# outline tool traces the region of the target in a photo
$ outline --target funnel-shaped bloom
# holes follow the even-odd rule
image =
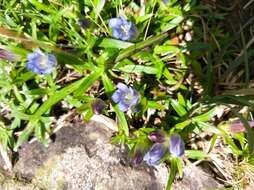
[[[163,145],[165,144],[159,143],[155,143],[145,155],[143,159],[144,160],[148,163],[147,164],[152,166],[155,165],[159,164],[160,159],[163,157],[166,150],[165,146]]]
[[[34,73],[38,74],[42,74],[42,75],[51,73],[53,69],[56,65],[57,62],[55,56],[52,54],[47,54],[42,52],[42,51],[38,49],[34,51],[34,52],[27,55],[27,60],[28,60],[26,65],[27,69],[32,71]]]
[[[137,29],[135,25],[130,21],[128,21],[125,19],[121,17],[116,17],[118,18],[111,18],[108,25],[112,30],[112,34],[114,38],[124,40],[124,41],[133,39],[135,37],[137,33]]]
[[[179,135],[175,134],[173,134],[170,136],[169,145],[169,150],[172,155],[176,157],[180,157],[184,155],[184,143]]]
[[[120,111],[122,111],[123,112],[129,110],[127,109],[131,109],[133,111],[135,111],[135,109],[139,102],[140,98],[139,92],[134,89],[135,88],[127,87],[126,85],[122,83],[118,83],[117,86],[118,89],[116,90],[112,96],[112,100],[116,103],[118,104]]]

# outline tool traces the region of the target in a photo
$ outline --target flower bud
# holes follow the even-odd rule
[[[238,133],[245,132],[246,130],[243,123],[241,122],[243,121],[237,120],[235,121],[229,125],[230,132],[233,133]],[[251,128],[254,127],[254,119],[253,121],[249,121],[247,122],[248,124]]]
[[[90,24],[90,20],[86,18],[80,18],[82,19],[77,19],[76,23],[81,27],[84,28],[88,28]]]
[[[163,157],[166,149],[164,145],[160,143],[155,143],[145,155],[143,159],[144,160],[148,163],[147,164],[152,166],[155,165],[159,164],[160,159]]]
[[[160,131],[154,131],[156,132],[151,132],[148,136],[149,139],[154,142],[159,143],[163,143],[165,140],[165,136],[164,132]]]
[[[0,59],[2,59],[10,61],[18,61],[20,58],[21,57],[11,52],[4,49],[0,49]]]
[[[173,134],[170,136],[169,145],[169,150],[171,154],[175,157],[180,157],[184,155],[184,143],[179,135],[175,134]]]
[[[140,164],[141,164],[141,163],[143,159],[143,153],[142,155],[141,151],[137,151],[134,156],[132,160],[133,165],[136,166]]]
[[[99,115],[100,114],[102,113],[106,106],[105,102],[103,100],[99,99],[96,99],[92,101],[91,106],[94,113],[95,114]]]

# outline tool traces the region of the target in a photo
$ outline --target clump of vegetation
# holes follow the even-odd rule
[[[50,137],[57,129],[57,121],[60,116],[74,110],[85,121],[101,115],[114,119],[117,124],[118,133],[112,138],[112,142],[127,144],[134,164],[137,165],[143,161],[150,165],[155,165],[164,162],[171,168],[167,188],[170,189],[177,172],[182,176],[185,163],[189,160],[207,160],[220,171],[217,177],[227,186],[238,188],[251,187],[254,183],[252,178],[254,166],[252,160],[254,144],[253,137],[253,87],[251,83],[253,79],[252,47],[254,42],[252,32],[253,16],[229,26],[235,12],[253,11],[252,2],[246,4],[237,1],[229,8],[227,2],[210,4],[193,0],[181,1],[182,0],[160,1],[156,0],[140,1],[119,0],[115,1],[95,0],[77,1],[61,0],[49,1],[26,0],[20,1],[14,0],[8,1],[2,0],[0,14],[0,111],[1,126],[0,131],[1,146],[6,150],[16,151],[25,141],[34,138],[46,145],[50,142]],[[7,155],[2,150],[2,155],[8,164]],[[224,161],[229,155],[233,155],[231,161]],[[224,164],[219,165],[217,160],[223,160]],[[245,174],[245,168],[250,168]],[[230,165],[230,169],[223,166]]]

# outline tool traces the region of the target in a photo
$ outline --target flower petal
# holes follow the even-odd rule
[[[121,39],[122,37],[122,35],[120,29],[115,28],[114,30],[113,28],[112,35],[113,37],[117,39]]]
[[[139,102],[140,96],[138,92],[139,91],[134,90],[136,89],[130,88],[129,87],[130,92],[133,97],[133,99],[131,101],[130,105],[135,105]]]
[[[49,54],[48,57],[48,62],[51,66],[55,66],[57,63],[56,57],[52,54]]]
[[[184,155],[184,143],[179,135],[175,134],[172,134],[170,137],[169,146],[169,150],[172,155],[176,157],[180,157]]]
[[[121,92],[123,91],[118,90],[114,92],[111,98],[112,98],[112,100],[116,103],[118,103],[119,102],[121,98],[123,93]]]
[[[129,90],[128,86],[127,86],[124,84],[119,82],[116,86],[117,86],[118,89],[124,92],[129,92]]]
[[[27,62],[26,66],[29,71],[30,69],[33,73],[40,74],[48,74],[52,72],[53,68],[56,64],[57,62],[55,56],[52,54],[47,54],[43,53],[40,49],[36,49],[33,53],[29,53],[27,56]]]
[[[164,145],[160,143],[155,143],[146,154],[143,159],[144,160],[146,161],[148,165],[155,165],[159,164],[160,159],[164,156],[165,150],[166,149]]]
[[[109,19],[109,24],[107,25],[111,28],[120,28],[120,27],[123,23],[123,22],[122,18],[118,17],[117,18],[113,18]]]
[[[120,99],[120,102],[118,104],[119,110],[123,112],[127,111],[129,109],[129,105],[128,105],[122,101]]]

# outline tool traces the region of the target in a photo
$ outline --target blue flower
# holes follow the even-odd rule
[[[125,19],[121,17],[116,17],[118,18],[111,18],[108,25],[112,30],[112,34],[116,39],[120,39],[125,41],[128,40],[132,40],[130,39],[136,38],[135,37],[137,33],[137,29],[135,25],[130,21],[128,21]]]
[[[27,56],[27,60],[28,60],[26,65],[27,69],[32,71],[33,73],[40,74],[44,75],[47,74],[51,73],[54,67],[55,67],[57,62],[55,56],[52,54],[48,54],[44,53],[39,49],[38,49],[33,52],[34,53],[29,53]]]
[[[143,159],[143,160],[147,162],[147,164],[152,166],[155,165],[159,164],[160,159],[163,157],[166,150],[165,146],[163,145],[165,144],[159,143],[155,143],[151,148],[145,155]]]
[[[184,155],[184,143],[179,135],[175,134],[173,134],[170,136],[169,145],[169,150],[171,154],[175,157],[180,157]]]
[[[128,110],[129,109],[133,110],[131,111],[136,111],[136,106],[137,106],[140,99],[140,96],[138,92],[134,89],[130,87],[128,87],[124,84],[122,83],[118,83],[117,86],[118,89],[116,90],[112,96],[112,100],[116,103],[118,104],[120,111],[122,111],[123,112]]]

